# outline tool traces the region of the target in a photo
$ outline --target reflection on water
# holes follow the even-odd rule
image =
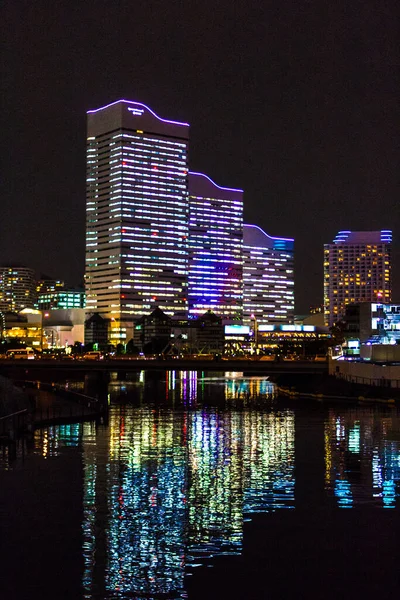
[[[109,427],[97,431],[90,425],[85,425],[83,439],[85,475],[85,490],[84,553],[85,565],[84,586],[89,599],[93,593],[122,597],[130,591],[148,598],[156,594],[173,594],[167,597],[183,597],[185,566],[193,567],[216,554],[241,552],[243,536],[243,516],[245,512],[264,511],[294,507],[294,415],[289,411],[273,413],[210,411],[176,412],[124,406],[111,409]],[[100,573],[96,569],[99,547],[103,549],[104,564]]]
[[[81,438],[81,428],[79,424],[66,424],[68,425],[51,426],[47,428],[36,430],[34,434],[34,440],[35,452],[40,454],[45,458],[58,456],[62,447],[76,447],[79,445]]]
[[[339,507],[350,508],[367,502],[385,508],[394,508],[399,494],[400,470],[400,433],[398,412],[382,414],[376,410],[363,408],[353,408],[344,412],[331,409],[325,423],[325,482],[327,491],[335,496]]]
[[[313,439],[320,439],[319,455],[308,455],[307,472],[299,467],[295,481],[296,445],[308,448],[308,417],[301,404],[287,409],[277,400],[274,386],[264,378],[247,378],[240,374],[206,374],[188,372],[161,374],[146,374],[142,372],[127,381],[115,375],[107,389],[111,403],[108,421],[103,424],[88,423],[49,427],[35,432],[32,451],[43,466],[73,451],[82,455],[83,479],[82,547],[83,567],[82,585],[85,599],[100,598],[185,598],[185,578],[199,565],[212,565],[214,556],[242,554],[244,524],[252,515],[291,509],[290,515],[297,515],[295,490],[308,490],[310,472],[318,480],[314,488],[324,493],[327,503],[340,509],[360,506],[390,508],[398,507],[400,468],[400,419],[397,409],[352,407],[327,408],[315,405]],[[0,462],[0,469],[19,469],[28,450],[23,446],[17,450],[17,460]],[[322,447],[325,461],[324,476],[320,466]]]
[[[130,373],[130,380],[121,379],[119,373],[111,373],[111,380],[107,387],[111,400],[119,400],[127,399],[131,402],[139,403],[160,400],[164,404],[168,403],[181,404],[186,407],[194,407],[211,400],[215,404],[219,402],[228,406],[234,406],[241,407],[262,401],[275,399],[277,395],[275,385],[264,376],[255,376],[245,377],[242,372],[210,373],[205,373],[193,371],[170,371],[162,374],[158,373],[141,371],[140,373]],[[86,388],[87,393],[91,390]]]

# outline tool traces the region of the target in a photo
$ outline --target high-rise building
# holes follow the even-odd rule
[[[189,171],[189,255],[188,286],[189,318],[197,318],[210,309],[217,315],[221,316],[224,322],[241,321],[243,309],[242,260],[243,228],[243,190],[218,186],[206,175]]]
[[[340,231],[331,244],[324,245],[324,304],[325,324],[330,326],[343,318],[346,305],[353,303],[368,302],[375,302],[386,303],[391,302],[391,249],[392,233],[389,229],[380,231]]]
[[[34,270],[23,266],[2,266],[0,269],[0,310],[4,312],[8,311],[13,312],[18,312],[26,308],[34,308],[36,293],[35,274]]]
[[[87,311],[110,319],[113,328],[111,339],[123,341],[126,337],[126,327],[130,327],[134,320],[153,311],[157,306],[169,316],[183,317],[187,316],[187,273],[188,191],[187,186],[189,125],[185,123],[160,118],[149,107],[137,102],[121,100],[88,112],[87,163],[87,210],[85,279]]]
[[[247,325],[253,321],[258,324],[287,323],[292,323],[294,316],[294,240],[290,238],[271,237],[256,225],[243,225],[243,252],[244,256],[243,267],[244,299],[244,321]]]

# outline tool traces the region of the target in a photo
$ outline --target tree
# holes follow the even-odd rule
[[[330,346],[338,346],[343,344],[345,340],[345,334],[347,330],[347,324],[343,321],[339,321],[335,323],[330,327],[331,337],[331,341]]]
[[[134,343],[133,339],[131,339],[127,342],[126,347],[126,354],[129,354],[138,355],[140,351],[134,344]]]

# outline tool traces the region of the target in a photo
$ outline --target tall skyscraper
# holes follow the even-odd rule
[[[8,311],[13,312],[18,312],[26,308],[34,308],[36,296],[35,289],[35,274],[34,270],[23,266],[2,266],[0,269],[0,310],[4,312]]]
[[[391,301],[391,251],[392,233],[390,229],[380,231],[361,231],[357,232],[345,231],[340,231],[332,243],[324,245],[324,304],[325,324],[331,326],[342,318],[347,304],[363,302],[376,302],[387,303]]]
[[[85,279],[87,311],[109,318],[112,325],[111,339],[124,341],[134,319],[149,313],[157,306],[167,314],[183,317],[187,316],[187,248],[188,226],[188,195],[187,184],[189,124],[161,118],[143,104],[126,100],[120,100],[88,112],[87,163],[87,210]]]
[[[294,240],[290,238],[271,237],[256,225],[243,225],[243,251],[244,257],[243,272],[244,294],[244,323],[250,323],[253,319],[259,324],[280,323],[293,323],[294,311]]]
[[[196,318],[210,309],[222,317],[225,322],[241,321],[243,311],[242,258],[243,228],[243,190],[219,186],[204,174],[189,171],[189,271],[188,282],[189,318]]]

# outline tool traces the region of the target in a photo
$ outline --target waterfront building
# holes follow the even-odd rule
[[[391,251],[392,233],[389,229],[380,231],[340,231],[331,244],[324,244],[324,304],[325,324],[331,326],[344,317],[346,305],[361,302],[374,302],[389,303],[391,299]]]
[[[23,311],[18,313],[14,312],[6,312],[2,313],[2,329],[1,336],[3,342],[10,343],[19,343],[27,347],[37,348],[41,346],[42,332],[42,317],[40,311],[33,309],[23,309]]]
[[[65,289],[50,291],[38,294],[37,303],[37,308],[41,310],[70,309],[81,308],[85,308],[85,294],[83,290]]]
[[[0,269],[0,311],[18,312],[25,308],[34,308],[35,300],[35,275],[34,270],[24,266],[2,266]]]
[[[327,328],[304,324],[274,323],[276,324],[262,324],[257,327],[255,332],[250,326],[241,326],[235,325],[225,326],[225,353],[232,354],[249,353],[262,355],[265,351],[274,353],[277,349],[280,353],[286,354],[307,355],[311,356],[320,353],[324,353],[330,335]]]
[[[36,285],[36,292],[38,297],[41,294],[53,292],[63,290],[65,286],[65,281],[61,280],[52,279],[46,275],[41,275],[40,279],[37,280]]]
[[[243,314],[242,255],[243,233],[243,190],[219,186],[206,175],[189,171],[189,246],[188,287],[189,319],[195,319],[209,310],[222,317],[225,323],[241,322]]]
[[[195,354],[211,354],[222,353],[224,349],[225,339],[223,320],[221,316],[216,314],[210,310],[196,319],[188,321],[188,346]]]
[[[244,295],[244,309],[243,320],[246,325],[253,324],[255,331],[259,325],[274,323],[293,323],[294,313],[294,240],[290,238],[271,237],[258,226],[245,224],[243,228],[243,273]]]
[[[400,343],[400,304],[370,303],[366,302],[347,305],[343,319],[345,325],[344,330],[344,337],[358,339],[361,343],[388,344],[394,345]]]
[[[134,321],[158,307],[169,316],[187,317],[187,249],[188,227],[188,191],[187,187],[189,127],[187,123],[168,120],[160,117],[144,104],[126,100],[119,100],[108,105],[88,112],[87,163],[87,197],[86,256],[85,279],[87,310],[110,320],[111,328],[109,338],[112,343],[124,342],[132,337]]]
[[[172,319],[167,315],[158,307],[149,315],[143,316],[135,323],[133,342],[137,348],[156,353],[162,353],[169,344],[171,340],[171,327]]]
[[[50,348],[67,348],[73,346],[77,343],[82,345],[84,342],[85,318],[85,312],[84,308],[74,307],[69,308],[54,308],[46,312],[42,312],[42,324],[43,330],[42,334],[43,346]]]
[[[85,345],[103,349],[107,348],[109,339],[109,319],[105,318],[98,314],[95,313],[87,317],[84,324],[84,341]]]

